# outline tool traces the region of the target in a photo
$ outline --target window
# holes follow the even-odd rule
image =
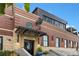
[[[46,21],[46,16],[43,16],[43,20]]]
[[[60,27],[61,29],[65,29],[65,25],[61,23],[60,22]]]
[[[76,48],[78,44],[78,43],[77,41],[76,44]]]
[[[67,48],[68,46],[68,40],[65,39],[64,42],[64,47]]]
[[[67,48],[67,40],[64,40],[64,47]]]
[[[44,15],[43,17],[44,21],[48,22],[48,23],[52,24],[52,18],[48,17]]]
[[[52,24],[55,25],[55,21],[56,20],[52,19]]]
[[[58,22],[56,20],[55,22],[55,26],[57,26]]]
[[[3,37],[0,37],[0,50],[4,49],[3,48]]]
[[[48,36],[46,35],[44,36],[43,37],[43,46],[48,46]]]
[[[72,40],[71,42],[71,48],[72,46]]]
[[[64,23],[63,25],[63,29],[67,28],[66,27]]]
[[[55,26],[60,27],[59,24],[59,22],[57,21],[55,21]]]
[[[51,19],[48,18],[46,19],[48,23],[51,23]]]
[[[55,41],[56,47],[60,47],[61,41],[60,43],[60,38],[56,37],[56,43]]]
[[[44,15],[43,18],[44,21],[56,26],[57,27],[62,28],[60,29],[65,29],[65,24],[61,23],[62,22],[57,21],[54,19]]]
[[[32,23],[31,22],[27,22],[26,25],[27,28],[32,28]]]
[[[69,41],[68,39],[66,44],[68,48],[69,47],[68,43],[69,45]]]

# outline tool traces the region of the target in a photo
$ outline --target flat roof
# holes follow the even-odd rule
[[[58,21],[62,23],[67,24],[67,21],[64,20],[60,18],[59,17],[52,14],[42,9],[37,7],[36,9],[35,7],[35,9],[32,13],[36,14],[35,12],[36,12],[39,10],[42,12],[38,13],[37,13],[37,15],[42,16],[44,15],[56,20],[57,21]]]

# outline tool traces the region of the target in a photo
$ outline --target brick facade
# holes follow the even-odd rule
[[[41,18],[41,17],[29,12],[24,11],[19,9],[20,8],[15,7],[14,10],[14,16],[13,16],[11,11],[13,10],[11,8],[13,7],[9,7],[6,11],[6,15],[0,16],[0,25],[1,23],[0,28],[3,28],[1,29],[0,30],[0,35],[4,35],[9,36],[15,35],[13,34],[14,28],[17,26],[21,26],[26,27],[27,22],[31,22],[32,24],[33,29],[38,30],[36,29],[40,27],[36,26],[36,24],[35,24],[38,19]],[[56,37],[59,37],[61,41],[60,45],[62,46],[60,47],[64,47],[64,41],[65,39],[68,40],[75,42],[78,42],[79,44],[79,37],[75,35],[64,30],[62,30],[46,22],[43,22],[41,26],[40,24],[41,29],[38,31],[41,31],[47,33],[48,37],[49,42],[48,40],[49,47],[55,47],[55,43]],[[43,40],[42,39],[44,38],[40,37],[39,36],[39,41],[38,41],[41,46],[43,42],[42,43]],[[16,17],[14,19],[11,17]],[[13,27],[14,25],[15,27]],[[7,15],[9,16],[6,16]]]

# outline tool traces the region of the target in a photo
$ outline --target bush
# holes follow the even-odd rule
[[[43,52],[42,47],[38,47],[37,50],[37,52],[42,52],[42,50]]]
[[[48,51],[44,51],[44,53],[46,56],[49,52]]]
[[[1,49],[0,54],[0,56],[12,56],[14,53],[14,51],[7,51],[9,50],[2,51]]]

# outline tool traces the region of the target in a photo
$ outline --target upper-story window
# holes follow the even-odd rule
[[[46,16],[43,17],[44,21],[45,21],[49,23],[52,23],[52,19]]]
[[[52,24],[54,25],[55,24],[55,20],[53,18],[52,20]]]
[[[32,23],[31,22],[27,22],[26,25],[26,27],[32,29]]]
[[[43,18],[43,20],[51,24],[56,26],[57,27],[62,28],[60,29],[65,29],[65,25],[62,23],[58,21],[56,21],[56,20],[51,18],[44,15]]]
[[[59,27],[59,22],[55,21],[55,26]]]

